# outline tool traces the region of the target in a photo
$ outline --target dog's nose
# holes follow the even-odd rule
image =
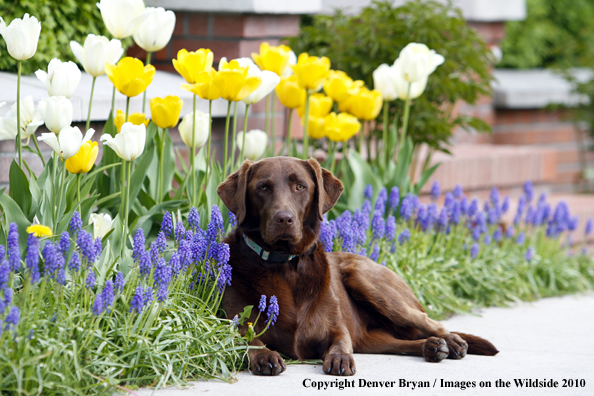
[[[283,226],[290,226],[292,225],[294,221],[294,217],[292,213],[288,211],[279,211],[275,216],[275,220],[278,225]]]

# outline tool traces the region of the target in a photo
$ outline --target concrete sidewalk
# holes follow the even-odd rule
[[[171,388],[153,392],[159,396],[189,396],[206,394],[215,395],[308,395],[312,394],[371,395],[419,394],[430,395],[594,395],[594,294],[543,299],[532,303],[521,303],[512,308],[487,308],[478,313],[482,316],[458,315],[444,322],[448,329],[482,336],[492,342],[501,351],[496,357],[490,357],[469,355],[461,361],[445,360],[438,364],[428,363],[419,357],[384,355],[355,355],[357,374],[352,377],[335,377],[324,375],[320,365],[289,365],[286,372],[277,377],[259,377],[246,372],[237,373],[237,382],[229,384],[220,381],[194,382],[191,388],[183,390]],[[557,382],[557,387],[519,387],[514,380],[543,380],[547,384],[552,380]],[[134,393],[144,396],[152,395],[153,390],[143,389]],[[509,382],[509,387],[496,386],[498,380]],[[337,386],[342,382],[353,386],[340,390]]]

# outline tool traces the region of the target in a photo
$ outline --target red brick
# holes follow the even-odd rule
[[[295,36],[299,33],[300,21],[299,16],[295,15],[245,15],[244,36],[253,38],[260,37],[280,37]]]
[[[172,48],[174,55],[183,48],[187,49],[189,51],[195,51],[201,48],[207,48],[212,50],[214,54],[214,61],[217,62],[223,57],[227,57],[227,59],[239,58],[239,42],[235,41],[216,40],[206,39],[174,39]]]
[[[213,33],[214,37],[235,37],[237,38],[244,37],[244,16],[239,14],[215,14],[212,16],[213,20]]]
[[[174,28],[173,35],[183,35],[184,33],[184,27],[187,15],[187,13],[183,12],[185,13],[176,13],[176,23]]]
[[[209,14],[201,13],[187,13],[187,31],[189,35],[194,36],[200,36],[204,37],[208,36],[208,26]]]

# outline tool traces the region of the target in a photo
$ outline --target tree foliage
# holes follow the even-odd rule
[[[101,18],[100,12],[96,5],[97,0],[0,0],[0,14],[8,25],[14,18],[22,18],[26,12],[35,17],[41,22],[42,28],[36,54],[29,60],[23,62],[23,74],[29,74],[38,69],[47,69],[47,65],[52,58],[58,58],[64,61],[75,59],[70,48],[70,41],[75,40],[82,44],[89,33],[104,35],[111,38]],[[5,41],[0,39],[0,70],[16,72],[18,62],[8,55]],[[122,44],[129,44],[129,39]]]
[[[503,56],[502,60],[498,67],[519,68],[554,67],[564,68],[580,66],[590,66],[594,55],[594,23],[594,2],[590,0],[527,0],[527,18],[522,21],[506,22],[506,37],[501,45]]]
[[[330,57],[333,69],[344,70],[351,78],[364,80],[369,87],[373,87],[372,72],[382,63],[392,64],[404,46],[411,42],[425,43],[429,47],[447,58],[429,78],[426,92],[415,101],[412,108],[409,132],[416,144],[425,142],[434,148],[447,151],[446,147],[453,130],[456,126],[488,132],[489,127],[483,120],[474,117],[452,114],[453,106],[459,99],[473,105],[481,95],[491,94],[489,67],[492,61],[488,48],[474,29],[468,27],[459,9],[433,1],[415,0],[395,8],[389,1],[375,1],[355,16],[350,16],[337,9],[334,15],[321,15],[304,19],[300,34],[288,40],[295,53],[308,52],[313,55]],[[397,117],[402,114],[404,105],[403,101],[396,101],[391,109]]]

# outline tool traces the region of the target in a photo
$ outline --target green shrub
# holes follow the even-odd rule
[[[502,60],[498,67],[517,68],[558,67],[562,68],[591,65],[590,61],[594,55],[594,49],[591,45],[594,41],[594,3],[590,0],[527,0],[527,18],[522,21],[506,22],[506,36],[501,45],[503,56]]]
[[[432,1],[414,1],[395,8],[389,1],[373,2],[357,16],[348,16],[339,10],[333,15],[320,15],[310,19],[304,19],[300,34],[296,37],[288,39],[290,45],[296,53],[305,52],[318,56],[328,56],[331,60],[333,69],[343,70],[353,78],[364,80],[369,87],[373,87],[372,72],[382,63],[392,64],[404,46],[411,42],[425,43],[428,47],[445,56],[445,62],[430,76],[425,93],[414,101],[414,110],[411,114],[409,133],[415,144],[425,142],[434,148],[444,150],[454,128],[460,126],[488,132],[489,126],[478,118],[459,115],[452,117],[453,106],[459,99],[472,104],[482,95],[489,95],[491,77],[489,72],[490,52],[475,30],[467,26],[459,9]],[[395,101],[391,111],[402,114],[404,105],[402,101]]]
[[[58,58],[64,61],[70,60],[76,61],[69,46],[71,40],[77,41],[82,44],[89,33],[104,35],[111,38],[101,18],[100,12],[96,5],[97,0],[0,0],[0,14],[8,25],[14,18],[22,18],[26,12],[35,17],[41,22],[42,28],[36,55],[23,63],[23,74],[29,74],[39,69],[47,69],[47,65],[52,58]],[[17,62],[8,55],[5,41],[0,39],[0,70],[16,72]],[[130,43],[129,39],[123,42],[124,46]]]

